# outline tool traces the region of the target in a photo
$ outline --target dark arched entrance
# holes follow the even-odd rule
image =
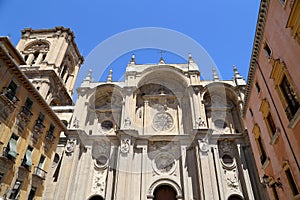
[[[104,200],[104,198],[99,195],[95,195],[91,197],[90,196],[89,200]]]
[[[236,195],[232,195],[227,199],[230,200],[242,200],[244,199],[240,196],[235,194]]]
[[[176,195],[177,197],[176,191],[170,186],[166,185],[162,185],[158,187],[157,187],[154,192],[154,199],[152,200],[176,200]]]

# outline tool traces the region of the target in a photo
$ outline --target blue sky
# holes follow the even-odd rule
[[[9,35],[14,45],[16,45],[21,35],[20,31],[26,27],[30,27],[34,29],[47,28],[52,28],[56,26],[62,26],[71,28],[75,34],[78,47],[83,56],[87,57],[90,53],[97,45],[116,34],[132,29],[147,27],[158,27],[173,30],[183,34],[191,38],[201,45],[212,58],[223,79],[231,79],[233,74],[232,65],[236,65],[241,74],[246,78],[248,71],[260,0],[241,1],[233,0],[226,1],[222,0],[212,0],[208,1],[198,0],[150,0],[131,0],[127,1],[117,0],[104,1],[102,0],[80,1],[76,0],[70,1],[62,1],[54,0],[45,2],[38,0],[26,1],[0,0],[0,35],[4,36]],[[160,57],[159,50],[155,49],[135,50],[137,63],[157,63]],[[130,59],[131,51],[126,54],[120,55],[120,58],[107,66],[100,66],[108,69],[113,68],[115,79],[119,79],[121,75],[125,72],[125,67]],[[185,62],[184,58],[175,55],[167,51],[163,56],[167,62]],[[88,68],[92,67],[96,71],[98,63],[92,63],[96,66],[88,66],[84,64],[79,74],[77,86],[86,75]],[[202,68],[210,68],[213,66],[199,66],[201,71]],[[97,81],[101,77],[94,77]]]

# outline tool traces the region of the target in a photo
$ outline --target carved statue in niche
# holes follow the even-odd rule
[[[121,142],[120,147],[120,151],[125,154],[129,152],[130,148],[130,142],[131,142],[129,138],[125,138],[127,139],[122,139]]]
[[[196,128],[205,127],[205,123],[203,119],[200,117],[196,120]]]
[[[124,120],[124,126],[125,128],[129,128],[131,125],[131,121],[129,117],[126,117]]]
[[[65,149],[65,150],[67,154],[67,155],[71,155],[72,151],[73,153],[76,145],[76,139],[68,139]]]
[[[208,138],[204,138],[200,140],[199,139],[199,143],[200,151],[204,152],[208,152],[209,149]]]

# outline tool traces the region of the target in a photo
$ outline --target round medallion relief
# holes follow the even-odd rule
[[[175,160],[173,155],[168,153],[164,153],[166,152],[162,153],[161,153],[156,156],[153,161],[152,164],[153,169],[159,174],[163,174],[165,173],[170,174],[174,172],[175,168]]]
[[[153,128],[157,131],[165,131],[170,130],[173,126],[174,121],[172,117],[169,113],[161,112],[162,113],[158,113],[154,116],[153,121]]]

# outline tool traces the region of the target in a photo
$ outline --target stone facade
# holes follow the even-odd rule
[[[112,70],[106,82],[93,82],[91,69],[77,90],[78,96],[69,128],[65,138],[62,137],[57,149],[58,158],[56,164],[52,166],[46,181],[46,191],[43,199],[113,199],[117,200],[174,199],[196,200],[209,199],[265,199],[262,195],[262,185],[257,175],[253,157],[241,116],[241,111],[243,104],[245,82],[234,66],[234,76],[232,80],[224,81],[219,80],[218,76],[214,70],[214,80],[210,81],[200,80],[200,71],[190,55],[187,63],[177,64],[166,64],[162,58],[158,64],[136,64],[134,55],[127,66],[124,81],[116,82],[112,81]]]

